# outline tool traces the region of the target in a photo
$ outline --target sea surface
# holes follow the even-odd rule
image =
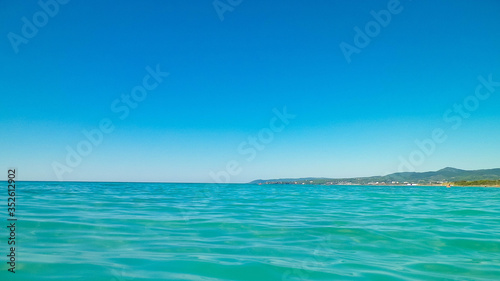
[[[16,274],[7,271],[7,229],[3,227],[0,244],[1,260],[0,280],[96,280],[115,281],[138,280],[195,280],[199,281],[254,280],[482,280],[500,280],[500,188],[460,187],[411,187],[255,185],[240,184],[228,185],[200,184],[24,182],[17,183]],[[6,203],[0,212],[3,222],[7,224]],[[7,202],[6,192],[2,192],[0,200]]]

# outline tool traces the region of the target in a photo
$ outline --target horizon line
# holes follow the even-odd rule
[[[376,177],[381,175],[373,175],[371,176],[347,177],[314,177],[310,176],[302,177],[290,177],[280,178],[260,179],[262,178],[252,180],[248,182],[235,182],[227,183],[205,182],[186,182],[164,181],[107,181],[85,180],[66,180],[62,181],[56,180],[16,180],[16,182],[43,182],[80,183],[148,183],[171,184],[224,184],[252,184],[253,181],[271,180],[290,179],[305,179],[309,178],[324,179],[344,179],[363,178]],[[447,166],[438,170],[419,172],[415,171],[411,172],[396,172],[387,174],[383,176],[400,173],[415,173],[436,172],[444,169],[449,168],[465,171],[475,171],[496,169],[500,169],[500,167],[492,168],[488,168],[476,169],[468,170]],[[8,182],[8,179],[2,179],[1,181]]]

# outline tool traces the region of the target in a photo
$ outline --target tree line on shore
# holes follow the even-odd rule
[[[500,184],[500,180],[479,180],[475,181],[460,181],[454,182],[454,185],[457,186],[499,186]]]

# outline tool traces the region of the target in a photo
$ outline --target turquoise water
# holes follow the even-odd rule
[[[7,272],[5,253],[8,248],[5,227],[0,242],[3,259],[0,280],[99,280],[114,281],[137,280],[448,280],[500,280],[500,188],[393,187],[319,186],[282,186],[178,184],[110,183],[59,183],[25,182],[17,184],[17,274]],[[6,223],[6,206],[1,218]],[[2,194],[2,201],[6,202],[6,195]]]

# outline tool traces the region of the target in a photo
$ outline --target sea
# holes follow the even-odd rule
[[[201,281],[330,280],[500,280],[500,188],[469,187],[383,186],[258,185],[240,184],[124,183],[62,182],[18,182],[16,186],[15,273],[9,271],[9,228],[5,227],[0,232],[1,271],[0,280],[62,280],[122,281],[183,280]],[[0,198],[4,207],[0,212],[4,225],[8,227],[7,202],[7,182]]]

